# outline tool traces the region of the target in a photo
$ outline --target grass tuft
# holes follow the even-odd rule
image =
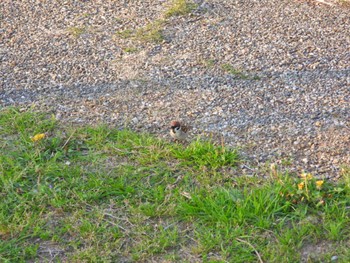
[[[173,16],[177,16],[186,15],[190,13],[195,9],[197,5],[188,1],[189,0],[174,0],[165,12],[165,17],[168,18]]]
[[[135,53],[139,51],[139,49],[135,47],[126,47],[122,49],[124,52],[129,53]]]
[[[127,29],[123,31],[120,31],[116,33],[119,37],[124,38],[128,38],[133,39],[144,42],[159,43],[160,43],[165,40],[164,39],[163,30],[164,21],[162,20],[157,20],[151,23],[150,23],[143,27],[139,28],[136,30],[131,30]],[[128,51],[124,50],[126,52],[134,52],[137,50],[133,49],[129,49]]]
[[[189,144],[186,148],[174,149],[172,153],[177,159],[181,160],[184,164],[188,165],[192,165],[199,168],[208,167],[212,169],[216,169],[221,167],[230,166],[235,167],[239,160],[238,151],[222,146],[218,146],[214,145],[211,141],[202,141],[199,137],[198,139]]]
[[[156,43],[157,44],[164,42],[165,37],[163,33],[165,24],[170,17],[174,16],[178,16],[185,15],[191,13],[195,9],[197,5],[186,0],[174,0],[170,6],[167,9],[164,14],[165,19],[159,19],[152,22],[142,27],[135,30],[127,29],[123,31],[120,31],[116,33],[119,37],[126,39],[133,39],[144,42]],[[126,52],[134,52],[137,50],[131,49],[127,51],[123,50]],[[76,30],[70,30],[73,34],[77,35]]]
[[[82,34],[86,33],[87,30],[86,27],[70,27],[66,30],[74,37],[77,38],[81,36]]]
[[[242,72],[241,70],[235,68],[230,64],[222,64],[221,67],[224,71],[229,73],[230,74],[235,76],[240,79],[251,80],[258,80],[261,78],[258,76],[251,76]]]
[[[135,38],[141,41],[146,42],[160,43],[164,40],[164,36],[162,32],[163,30],[164,21],[162,20],[158,20],[146,25],[147,26],[138,29],[135,33]]]
[[[129,29],[125,29],[127,30],[120,31],[119,30],[116,34],[122,38],[129,38],[133,36],[133,30]]]

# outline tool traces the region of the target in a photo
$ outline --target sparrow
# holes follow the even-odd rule
[[[170,134],[172,138],[176,141],[185,141],[187,137],[187,127],[181,125],[180,122],[176,121],[172,121],[170,124]]]

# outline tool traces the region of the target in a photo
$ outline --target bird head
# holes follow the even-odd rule
[[[182,127],[181,126],[180,122],[176,121],[172,121],[170,124],[170,128],[173,130],[178,130]]]

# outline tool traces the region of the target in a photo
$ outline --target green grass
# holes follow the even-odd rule
[[[49,115],[29,111],[21,112],[14,108],[5,108],[0,114],[0,262],[37,262],[41,261],[74,262],[258,262],[259,256],[263,262],[329,262],[332,256],[338,256],[338,262],[347,262],[350,257],[350,215],[350,171],[345,167],[341,179],[338,183],[317,180],[310,175],[300,177],[279,173],[274,166],[265,179],[233,175],[232,171],[241,161],[237,151],[202,139],[195,140],[188,145],[166,142],[150,135],[109,128],[104,125],[75,127],[59,124]],[[34,142],[33,136],[43,133],[47,136]]]
[[[164,40],[163,29],[164,21],[162,20],[157,20],[150,23],[148,24],[144,27],[139,28],[135,33],[135,38],[141,41],[146,42],[160,43]]]
[[[167,23],[170,17],[176,16],[180,16],[185,15],[191,13],[195,9],[197,5],[193,3],[186,0],[174,0],[166,9],[163,14],[163,19],[158,19],[149,23],[142,27],[138,28],[134,30],[126,29],[122,31],[116,32],[116,35],[121,38],[128,39],[132,39],[143,42],[148,43],[154,43],[158,44],[163,42],[166,39],[163,32],[165,23]],[[71,32],[76,35],[75,31]]]
[[[200,62],[205,66],[205,67],[210,68],[210,69],[214,67],[216,63],[216,60],[214,59],[205,59]]]
[[[69,27],[67,30],[70,34],[76,38],[80,37],[82,34],[86,33],[87,30],[86,27]]]
[[[163,30],[163,26],[165,21],[161,20],[157,20],[150,23],[143,27],[139,28],[135,30],[125,29],[127,30],[117,32],[116,34],[120,37],[126,39],[130,38],[131,39],[137,40],[142,42],[161,43],[164,39]]]
[[[123,51],[127,53],[135,53],[139,51],[139,49],[135,47],[126,47],[121,49],[123,50]]]
[[[173,16],[177,16],[186,15],[190,13],[195,9],[197,5],[187,0],[173,0],[171,4],[167,9],[165,12],[165,17],[168,18]]]
[[[260,80],[259,76],[252,76],[244,73],[240,70],[235,68],[230,64],[222,64],[221,66],[222,70],[230,74],[235,76],[240,79]]]
[[[119,30],[116,34],[122,38],[129,38],[133,36],[133,30],[129,29],[125,29],[127,30],[120,31]]]

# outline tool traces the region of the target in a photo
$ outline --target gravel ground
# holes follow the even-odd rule
[[[342,165],[350,165],[350,8],[346,2],[327,1],[327,5],[312,1],[274,0],[196,0],[197,6],[190,14],[165,18],[164,14],[171,2],[163,0],[117,1],[38,1],[22,1],[2,0],[0,16],[0,102],[2,106],[19,105],[24,108],[35,105],[37,109],[51,110],[59,120],[77,123],[89,123],[104,122],[119,128],[127,125],[133,129],[149,131],[161,137],[167,137],[167,124],[174,119],[179,119],[193,126],[192,134],[212,134],[217,137],[224,136],[227,144],[240,147],[248,160],[254,165],[265,165],[267,161],[290,165],[288,169],[298,172],[305,170],[319,176],[331,177],[339,175]],[[116,33],[145,28],[159,19],[167,20],[161,25],[163,37],[161,43],[132,38]]]

